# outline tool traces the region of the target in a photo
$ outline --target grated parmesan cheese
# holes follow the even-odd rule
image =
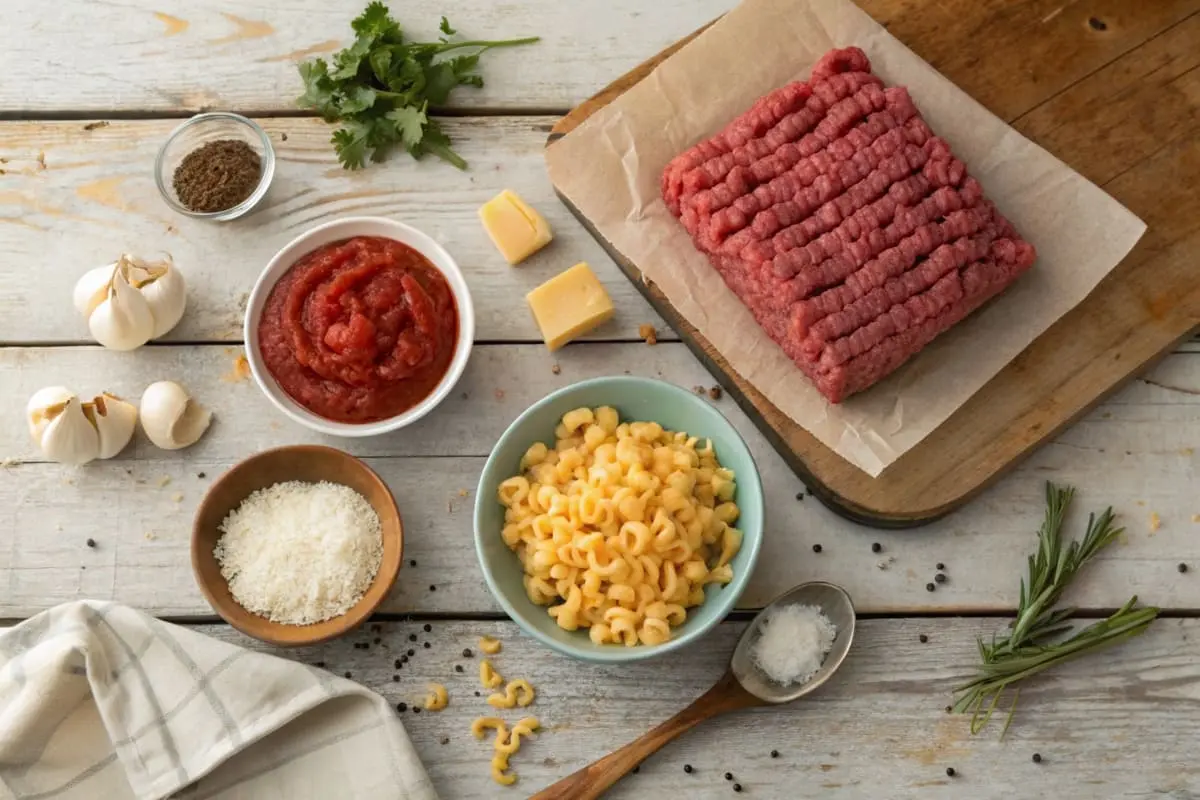
[[[359,601],[376,576],[382,561],[382,539],[380,519],[368,501],[351,488],[327,482],[309,483],[294,481],[281,483],[254,492],[225,518],[214,553],[235,600],[248,610],[278,623],[297,625],[313,624],[344,614]]]
[[[759,636],[753,645],[752,656],[757,666],[773,681],[779,684],[807,683],[817,673],[837,634],[837,628],[817,607],[795,604],[772,609],[761,623]]]

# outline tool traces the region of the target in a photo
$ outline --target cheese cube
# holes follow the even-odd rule
[[[513,192],[506,189],[479,209],[479,215],[488,234],[507,261],[514,265],[522,261],[549,243],[553,237],[546,220]]]
[[[555,351],[575,338],[590,331],[612,317],[614,313],[614,307],[608,293],[587,264],[582,262],[551,279],[527,294],[527,299],[549,351]]]

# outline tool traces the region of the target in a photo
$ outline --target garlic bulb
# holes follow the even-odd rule
[[[130,441],[135,425],[137,411],[132,405],[113,395],[105,393],[83,403],[74,393],[63,387],[47,387],[35,393],[27,405],[27,419],[31,435],[46,457],[58,462],[75,465],[81,465],[98,458],[107,459],[119,453]]]
[[[162,449],[171,450],[184,448],[198,441],[210,424],[212,413],[190,398],[182,386],[170,381],[161,381],[150,385],[143,394],[141,402],[141,413],[142,427],[150,441]]]
[[[73,299],[76,309],[87,318],[91,334],[101,345],[118,350],[132,350],[168,332],[180,321],[186,305],[186,290],[183,276],[169,258],[160,262],[146,262],[125,254],[114,264],[90,270],[81,277],[74,288]]]

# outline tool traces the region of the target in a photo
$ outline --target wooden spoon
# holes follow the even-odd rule
[[[821,686],[838,668],[846,656],[854,634],[855,614],[850,597],[841,587],[822,582],[813,582],[800,585],[777,598],[755,617],[743,632],[736,647],[728,670],[714,686],[685,709],[634,741],[536,794],[530,800],[594,800],[645,759],[678,736],[710,718],[728,712],[758,706],[791,702]],[[819,671],[807,683],[782,685],[769,680],[755,665],[751,652],[764,616],[775,607],[795,604],[817,606],[837,627],[837,636]]]

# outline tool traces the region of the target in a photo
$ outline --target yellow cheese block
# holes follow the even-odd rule
[[[489,236],[508,262],[515,265],[539,250],[551,241],[552,234],[546,220],[513,192],[506,189],[479,209],[480,218]]]
[[[612,317],[614,313],[614,307],[608,293],[587,264],[582,262],[551,279],[527,294],[527,298],[548,349],[554,351],[575,338],[590,331]]]

